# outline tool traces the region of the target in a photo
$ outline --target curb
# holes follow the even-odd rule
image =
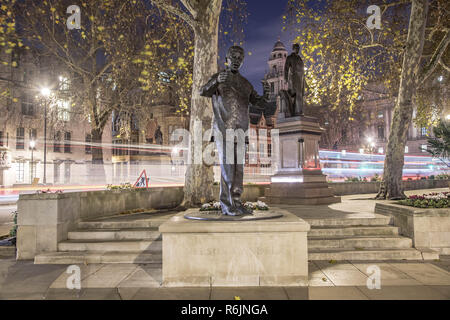
[[[6,206],[17,205],[17,201],[15,202],[0,202],[0,207],[2,206]]]

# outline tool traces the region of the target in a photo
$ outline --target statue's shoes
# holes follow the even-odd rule
[[[224,213],[225,215],[234,216],[238,216],[242,215],[242,213],[236,210],[237,211],[228,211]]]
[[[241,204],[242,205],[240,205],[236,207],[236,212],[237,210],[240,214],[241,215],[252,215],[253,213],[253,211],[251,209],[247,208]]]

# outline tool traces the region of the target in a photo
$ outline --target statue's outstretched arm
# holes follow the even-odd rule
[[[213,95],[216,91],[218,87],[218,83],[219,84],[217,80],[218,73],[214,75],[210,78],[210,79],[200,90],[200,95],[206,97],[212,97]]]
[[[272,104],[269,99],[269,91],[270,89],[266,86],[264,89],[264,95],[262,96],[258,95],[256,91],[253,89],[249,100],[251,104],[257,108],[262,112],[266,112],[265,111],[270,109],[273,107]]]

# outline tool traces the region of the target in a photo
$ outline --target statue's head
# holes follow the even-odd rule
[[[299,54],[300,49],[300,45],[298,43],[294,43],[292,47],[293,52],[296,52],[294,53]]]
[[[243,63],[244,57],[244,51],[242,47],[238,46],[233,46],[228,49],[228,51],[226,57],[226,61],[228,66],[231,70],[233,72],[237,72],[241,67]]]

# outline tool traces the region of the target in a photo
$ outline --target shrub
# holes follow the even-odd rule
[[[127,183],[123,183],[119,185],[116,185],[108,184],[107,187],[108,190],[128,190],[135,189],[134,185],[133,187],[128,181]]]
[[[13,222],[14,224],[10,231],[9,235],[14,238],[15,237],[17,236],[17,220],[18,212],[17,210],[13,212],[12,211],[13,218]]]
[[[421,208],[450,208],[450,192],[441,192],[439,193],[434,193],[419,195],[413,195],[404,200],[401,200],[397,203],[403,205]]]

